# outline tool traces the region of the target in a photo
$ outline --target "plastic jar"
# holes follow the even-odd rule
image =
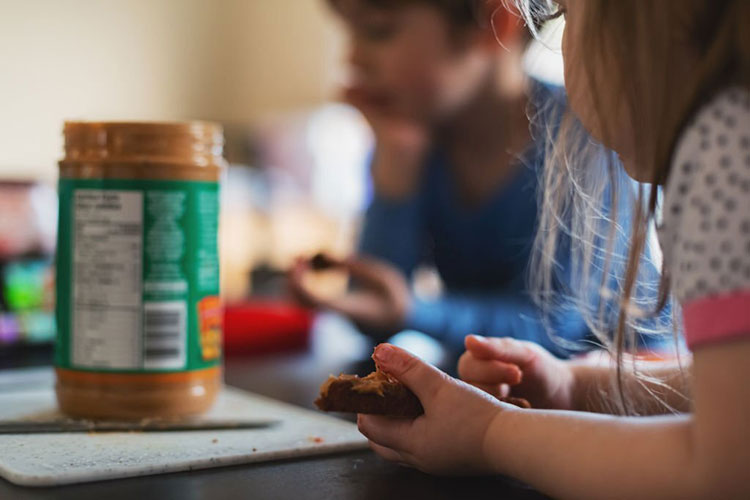
[[[75,417],[128,419],[190,416],[204,412],[212,405],[221,386],[221,305],[219,297],[219,268],[217,242],[219,202],[219,179],[223,165],[223,131],[217,124],[199,122],[171,123],[66,122],[64,129],[65,155],[60,162],[57,268],[57,291],[56,394],[61,411]]]

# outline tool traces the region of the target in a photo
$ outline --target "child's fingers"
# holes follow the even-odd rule
[[[497,338],[488,338],[476,335],[468,335],[465,340],[466,349],[472,353],[478,359],[494,359],[521,366],[531,362],[535,354],[525,343],[509,337]]]
[[[390,344],[379,344],[375,349],[373,357],[376,363],[381,369],[401,382],[414,392],[426,410],[439,389],[450,382],[451,378],[438,369],[406,351]]]
[[[372,442],[381,446],[392,449],[396,451],[403,450],[407,441],[408,433],[411,426],[412,420],[390,418],[372,415],[359,414],[357,418],[358,429],[362,434]]]
[[[518,366],[500,361],[494,360],[486,360],[476,359],[471,352],[466,352],[460,357],[458,365],[458,372],[461,379],[465,381],[473,383],[494,384],[504,383],[512,385],[516,385],[521,382],[522,376],[522,372]]]

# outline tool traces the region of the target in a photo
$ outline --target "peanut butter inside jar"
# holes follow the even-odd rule
[[[125,419],[186,417],[204,412],[213,404],[222,383],[221,360],[222,309],[219,294],[219,270],[217,240],[220,171],[224,168],[222,127],[204,122],[166,123],[67,122],[64,127],[65,157],[60,161],[57,284],[56,392],[61,411],[75,417]]]

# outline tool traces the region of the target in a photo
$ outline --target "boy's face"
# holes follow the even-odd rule
[[[410,3],[398,8],[382,9],[369,6],[362,0],[340,0],[336,5],[350,35],[350,49],[349,62],[352,68],[353,86],[357,91],[357,97],[377,112],[430,122],[438,121],[448,116],[473,96],[489,69],[490,50],[481,49],[476,30],[460,32],[447,21],[440,12],[426,4]]]

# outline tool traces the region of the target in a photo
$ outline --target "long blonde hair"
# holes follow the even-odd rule
[[[663,262],[659,282],[644,274],[649,237],[659,211],[659,187],[668,181],[671,157],[679,134],[695,110],[720,88],[735,83],[746,85],[750,80],[750,32],[746,25],[750,17],[750,2],[743,0],[635,0],[622,1],[586,0],[581,27],[587,38],[576,58],[584,67],[606,144],[620,132],[606,112],[623,101],[628,107],[638,148],[635,159],[641,170],[650,174],[648,185],[623,182],[621,165],[599,145],[586,138],[579,122],[573,116],[564,116],[558,129],[550,134],[541,195],[541,214],[532,265],[532,287],[542,307],[553,303],[557,248],[564,238],[570,239],[570,258],[574,266],[571,289],[592,331],[616,358],[616,387],[619,398],[615,411],[627,414],[638,413],[629,396],[624,361],[627,352],[635,353],[637,334],[660,334],[677,329],[644,321],[645,317],[659,312],[669,300],[668,262]],[[550,0],[516,0],[512,2],[534,34],[540,20],[554,15],[556,4]],[[601,77],[595,78],[592,62],[604,61],[612,68],[602,89]],[[690,49],[696,64],[686,75],[676,51]],[[628,224],[632,229],[626,251],[619,251],[618,241]],[[624,205],[630,213],[622,213]]]

